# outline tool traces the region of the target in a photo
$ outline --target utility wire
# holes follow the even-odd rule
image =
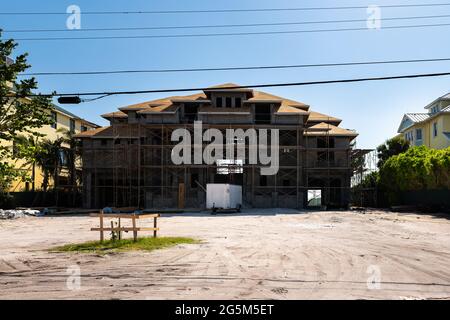
[[[333,63],[311,64],[279,65],[259,66],[226,67],[196,68],[174,69],[159,69],[137,70],[124,70],[102,71],[91,71],[69,72],[44,72],[24,73],[20,76],[41,76],[86,75],[97,75],[116,74],[139,73],[166,73],[189,72],[221,71],[250,70],[280,69],[299,68],[328,67],[346,66],[369,65],[397,64],[404,63],[412,63],[435,62],[450,61],[450,58],[434,58],[430,59],[399,60],[371,61],[353,62]]]
[[[450,72],[444,72],[442,73],[412,74],[406,75],[389,76],[381,77],[356,78],[350,79],[329,80],[319,81],[302,82],[282,83],[263,84],[249,85],[235,86],[215,88],[207,87],[188,88],[166,89],[145,90],[131,91],[92,92],[76,93],[64,93],[42,94],[32,94],[20,97],[26,97],[41,96],[54,97],[77,96],[95,96],[130,95],[140,94],[161,93],[184,92],[210,90],[215,89],[219,90],[238,89],[255,88],[278,87],[299,86],[332,84],[339,83],[349,83],[358,82],[377,81],[403,79],[424,78],[449,76]],[[13,95],[10,97],[18,97],[17,95]]]
[[[81,40],[100,40],[123,39],[140,39],[163,38],[185,38],[200,37],[233,36],[263,35],[286,34],[316,33],[329,32],[358,31],[364,31],[373,30],[366,27],[361,27],[359,28],[324,29],[308,30],[275,31],[255,32],[216,33],[190,34],[160,35],[144,35],[122,36],[104,36],[82,37],[54,37],[50,38],[46,37],[34,38],[16,38],[15,41],[48,41]],[[441,23],[437,24],[406,25],[396,26],[386,26],[381,28],[380,30],[393,29],[405,29],[414,28],[435,27],[450,26],[450,23]]]
[[[101,96],[89,99],[84,99],[83,102],[90,102],[102,99],[106,97],[110,96],[110,94],[104,94],[106,95],[101,95]]]
[[[249,9],[223,9],[201,10],[174,10],[138,11],[82,11],[82,15],[106,15],[129,14],[181,14],[204,13],[223,13],[246,12],[274,12],[281,11],[279,12],[288,11],[315,11],[338,10],[368,9],[368,6],[336,6],[334,7],[304,7],[282,8],[271,8]],[[383,8],[401,8],[424,7],[429,7],[450,6],[450,3],[423,3],[419,4],[402,4],[380,5],[376,7]],[[67,15],[71,13],[59,12],[0,12],[0,15]]]
[[[28,33],[51,32],[83,32],[106,31],[122,31],[145,30],[160,30],[183,29],[192,29],[215,28],[244,27],[274,26],[295,25],[325,24],[334,23],[366,22],[368,19],[348,19],[346,20],[334,20],[312,21],[289,22],[267,23],[236,24],[201,25],[181,26],[160,26],[138,27],[121,27],[99,28],[65,29],[20,29],[2,30],[3,33]],[[426,16],[418,16],[396,17],[390,17],[370,20],[373,21],[385,21],[406,20],[423,19],[446,18],[450,17],[450,15],[430,15]]]

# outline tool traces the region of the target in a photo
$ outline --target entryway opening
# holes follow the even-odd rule
[[[309,189],[307,193],[307,207],[312,208],[317,208],[322,206],[322,190],[313,189]]]

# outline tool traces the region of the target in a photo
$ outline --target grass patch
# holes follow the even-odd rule
[[[90,252],[125,251],[139,250],[150,251],[174,246],[180,244],[193,244],[201,242],[192,238],[178,237],[159,237],[155,238],[151,237],[140,237],[135,243],[133,239],[111,240],[106,240],[102,242],[98,241],[93,241],[77,244],[70,244],[53,248],[49,251],[60,252]]]

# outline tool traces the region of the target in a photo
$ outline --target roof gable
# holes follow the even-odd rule
[[[402,119],[398,129],[397,131],[398,133],[402,133],[405,129],[413,125],[415,123],[406,115],[408,114],[405,114]]]
[[[399,133],[401,133],[415,124],[426,120],[430,118],[430,114],[426,113],[405,113],[403,117],[399,127],[397,131]]]

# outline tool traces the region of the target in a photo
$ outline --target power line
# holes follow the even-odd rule
[[[312,21],[289,22],[267,23],[236,24],[201,25],[181,26],[160,26],[138,27],[122,27],[100,28],[67,29],[20,29],[2,30],[3,33],[27,33],[50,32],[82,32],[105,31],[126,31],[149,30],[160,30],[183,29],[192,29],[215,28],[244,27],[274,26],[295,25],[323,24],[336,23],[365,22],[368,20],[366,19],[348,19],[344,20],[334,20]],[[418,16],[396,17],[392,17],[376,19],[372,21],[387,21],[404,20],[423,19],[446,18],[450,17],[450,15],[429,15],[427,16]]]
[[[145,11],[86,11],[81,13],[84,15],[106,15],[129,14],[181,14],[204,13],[223,13],[246,12],[274,12],[281,11],[279,12],[288,11],[314,11],[337,10],[367,9],[368,6],[337,6],[333,7],[304,7],[282,8],[271,8],[249,9],[223,9],[201,10],[167,10]],[[450,3],[434,3],[426,4],[402,4],[380,5],[376,7],[383,8],[402,8],[423,7],[427,7],[450,6]],[[68,13],[62,12],[0,12],[0,15],[68,15]]]
[[[348,79],[330,80],[303,82],[282,83],[262,84],[224,87],[216,88],[220,90],[254,88],[279,87],[298,86],[333,84],[338,83],[349,83],[358,82],[377,81],[403,79],[424,78],[449,76],[450,72],[446,72],[442,73],[413,74],[405,75],[377,77],[359,78]],[[195,88],[162,89],[149,90],[127,91],[95,92],[73,93],[36,94],[25,95],[28,97],[39,96],[56,97],[79,96],[95,96],[130,95],[140,94],[161,93],[185,92],[196,91],[211,90],[211,87],[199,87]]]
[[[20,76],[42,76],[65,75],[98,75],[115,74],[138,73],[164,73],[187,72],[225,71],[246,70],[284,69],[295,68],[331,67],[344,66],[371,65],[393,64],[408,63],[439,62],[446,61],[450,61],[450,58],[434,58],[430,59],[399,60],[370,61],[334,63],[310,64],[280,65],[258,66],[227,67],[196,68],[172,69],[160,69],[138,70],[93,71],[67,72],[44,72],[24,73]]]
[[[46,37],[36,38],[16,38],[15,41],[53,41],[76,40],[101,40],[124,39],[140,39],[163,38],[190,38],[194,37],[237,36],[262,35],[289,34],[314,33],[331,32],[362,31],[373,30],[366,27],[362,27],[358,28],[325,29],[305,30],[277,31],[251,32],[220,33],[187,34],[163,35],[144,35],[122,36],[104,36],[82,37],[54,37],[50,38]],[[406,25],[400,26],[390,26],[384,27],[380,30],[393,29],[423,28],[426,27],[435,27],[450,26],[450,23],[441,23],[437,24]]]

